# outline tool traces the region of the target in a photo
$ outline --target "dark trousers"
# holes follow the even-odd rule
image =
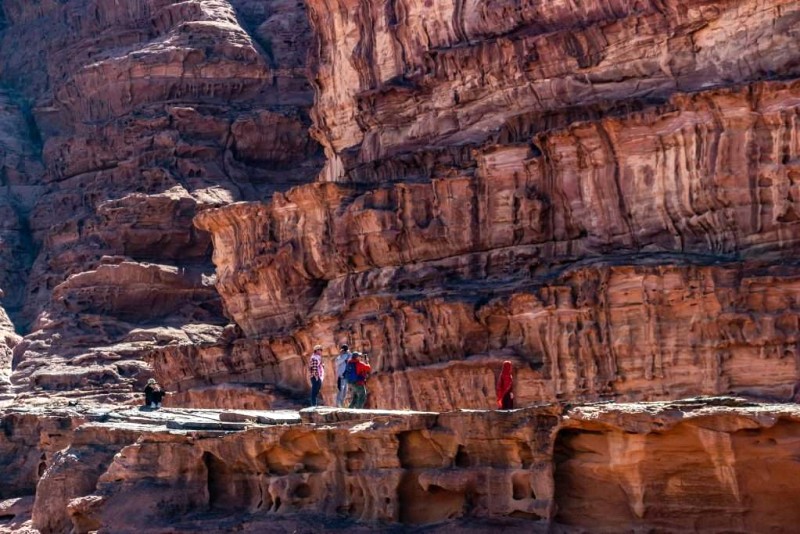
[[[507,410],[513,409],[513,397],[511,392],[509,390],[504,396],[502,400],[502,408],[500,409]]]
[[[322,380],[318,378],[312,377],[311,380],[311,406],[317,406],[317,400],[322,384]]]

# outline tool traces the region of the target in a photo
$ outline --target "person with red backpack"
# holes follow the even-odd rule
[[[366,402],[367,396],[366,381],[371,370],[371,366],[367,363],[360,361],[361,353],[353,350],[350,360],[348,361],[344,376],[352,388],[353,392],[352,399],[348,408],[362,409]]]

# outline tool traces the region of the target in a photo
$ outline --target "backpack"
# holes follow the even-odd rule
[[[358,374],[357,370],[357,366],[356,362],[352,361],[348,361],[346,365],[345,370],[343,375],[346,381],[350,384],[354,384],[358,382],[361,378]]]

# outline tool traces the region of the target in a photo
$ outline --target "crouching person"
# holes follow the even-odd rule
[[[161,407],[161,403],[165,393],[164,391],[154,378],[150,378],[144,390],[145,396],[145,407],[156,409]]]
[[[371,365],[361,361],[361,353],[354,351],[347,365],[345,372],[345,377],[353,392],[352,399],[348,408],[362,409],[366,402],[367,396],[366,381],[371,370]]]

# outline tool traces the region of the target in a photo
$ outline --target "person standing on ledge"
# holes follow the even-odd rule
[[[345,371],[345,378],[352,386],[353,396],[348,408],[362,409],[366,402],[367,397],[366,382],[368,376],[371,371],[371,366],[359,360],[361,355],[358,351],[354,351]]]
[[[311,384],[311,406],[317,406],[317,400],[324,378],[324,364],[322,358],[322,345],[316,345],[310,358],[309,363],[309,376]]]
[[[148,381],[144,390],[145,396],[145,406],[153,409],[160,408],[162,399],[164,395],[164,391],[154,378],[150,378]]]
[[[342,344],[340,347],[340,354],[335,358],[334,367],[337,383],[337,390],[336,403],[337,407],[342,408],[346,399],[348,388],[348,383],[344,376],[347,364],[351,357],[351,353],[347,344]]]
[[[505,410],[513,409],[513,403],[514,397],[513,390],[512,363],[509,361],[504,361],[502,367],[499,379],[498,379],[496,387],[497,403],[498,409]]]

